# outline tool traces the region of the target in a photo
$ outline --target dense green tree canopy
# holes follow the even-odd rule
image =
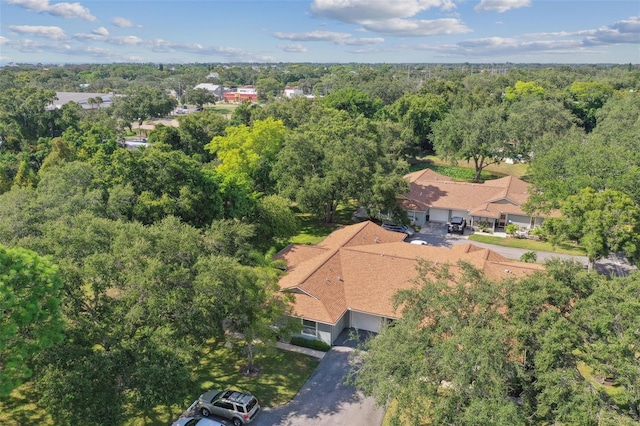
[[[433,145],[438,156],[455,164],[459,161],[473,162],[476,173],[475,180],[480,182],[482,170],[488,165],[500,163],[503,159],[516,156],[519,147],[512,144],[507,137],[506,124],[506,114],[501,106],[491,106],[473,110],[465,109],[454,109],[440,121],[433,124]]]
[[[277,156],[283,144],[287,130],[282,122],[270,118],[256,121],[249,127],[243,125],[228,127],[225,136],[217,136],[205,147],[216,155],[219,164],[216,169],[223,177],[237,182],[250,184],[256,191],[269,193],[274,191],[270,173]]]
[[[612,296],[612,287],[606,278],[582,271],[580,264],[555,260],[547,264],[547,270],[516,280],[497,282],[489,280],[482,272],[467,264],[449,265],[422,264],[417,272],[416,287],[402,291],[394,299],[402,317],[366,343],[360,361],[352,370],[351,382],[383,406],[390,406],[391,424],[421,423],[462,425],[483,424],[511,424],[534,425],[548,423],[595,425],[605,422],[630,424],[637,415],[638,364],[637,359],[637,304],[624,297],[637,291],[637,275],[626,283],[624,293],[616,297]],[[600,371],[610,373],[617,366],[620,370],[623,398],[611,399],[601,387],[595,387],[581,366],[590,361]],[[601,315],[593,315],[592,306],[602,302]],[[627,401],[633,401],[631,412],[622,410]],[[619,325],[610,340],[608,333]]]
[[[63,324],[60,306],[62,294],[62,283],[58,268],[48,259],[43,258],[34,252],[20,248],[6,248],[0,244],[0,396],[8,395],[10,392],[33,374],[31,361],[36,354],[63,340]]]
[[[273,175],[278,183],[278,188],[281,194],[290,198],[328,223],[333,222],[336,209],[339,203],[354,199],[365,201],[372,191],[371,182],[373,177],[382,172],[392,180],[396,162],[387,160],[387,147],[382,145],[380,136],[372,122],[362,116],[353,119],[347,112],[333,109],[328,109],[298,131],[287,136],[284,146],[273,169]]]

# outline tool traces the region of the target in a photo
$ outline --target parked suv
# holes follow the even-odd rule
[[[466,227],[466,221],[464,218],[460,217],[452,217],[450,222],[448,225],[448,232],[452,233],[457,232],[464,235],[464,231]]]
[[[231,421],[234,426],[240,426],[251,422],[255,417],[260,409],[259,403],[254,396],[237,391],[229,390],[210,390],[200,396],[198,402],[198,407],[202,416],[207,417],[211,414],[232,420]]]

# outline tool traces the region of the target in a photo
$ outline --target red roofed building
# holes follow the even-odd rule
[[[257,102],[258,98],[256,87],[252,85],[247,86],[242,86],[235,89],[231,91],[227,91],[223,93],[223,97],[226,102],[235,103],[240,103],[246,100],[250,102]]]

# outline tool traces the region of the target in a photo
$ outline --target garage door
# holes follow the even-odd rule
[[[508,222],[512,223],[525,228],[529,228],[531,220],[529,216],[515,215],[509,214],[507,218]]]
[[[351,327],[356,329],[374,332],[378,333],[382,322],[381,317],[373,315],[351,311]]]
[[[448,222],[449,218],[449,210],[447,209],[437,209],[431,208],[429,211],[429,221],[432,222],[439,222],[444,223]]]

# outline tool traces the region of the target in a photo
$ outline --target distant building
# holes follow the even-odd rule
[[[59,109],[68,102],[76,102],[84,109],[94,109],[110,107],[112,102],[113,93],[98,93],[76,92],[56,92],[56,99],[48,106],[48,110]],[[90,99],[97,100],[95,99],[100,98],[102,102],[96,103],[89,103]]]
[[[209,83],[200,83],[193,88],[196,89],[205,89],[212,93],[216,98],[216,100],[220,100],[223,99],[223,88],[221,85],[217,85]]]
[[[225,91],[223,94],[225,101],[233,103],[240,103],[246,100],[250,102],[257,102],[258,98],[256,87],[252,85],[247,86],[241,86],[234,90]]]
[[[299,97],[303,96],[303,92],[299,87],[295,86],[286,86],[284,90],[284,96],[288,98]]]

